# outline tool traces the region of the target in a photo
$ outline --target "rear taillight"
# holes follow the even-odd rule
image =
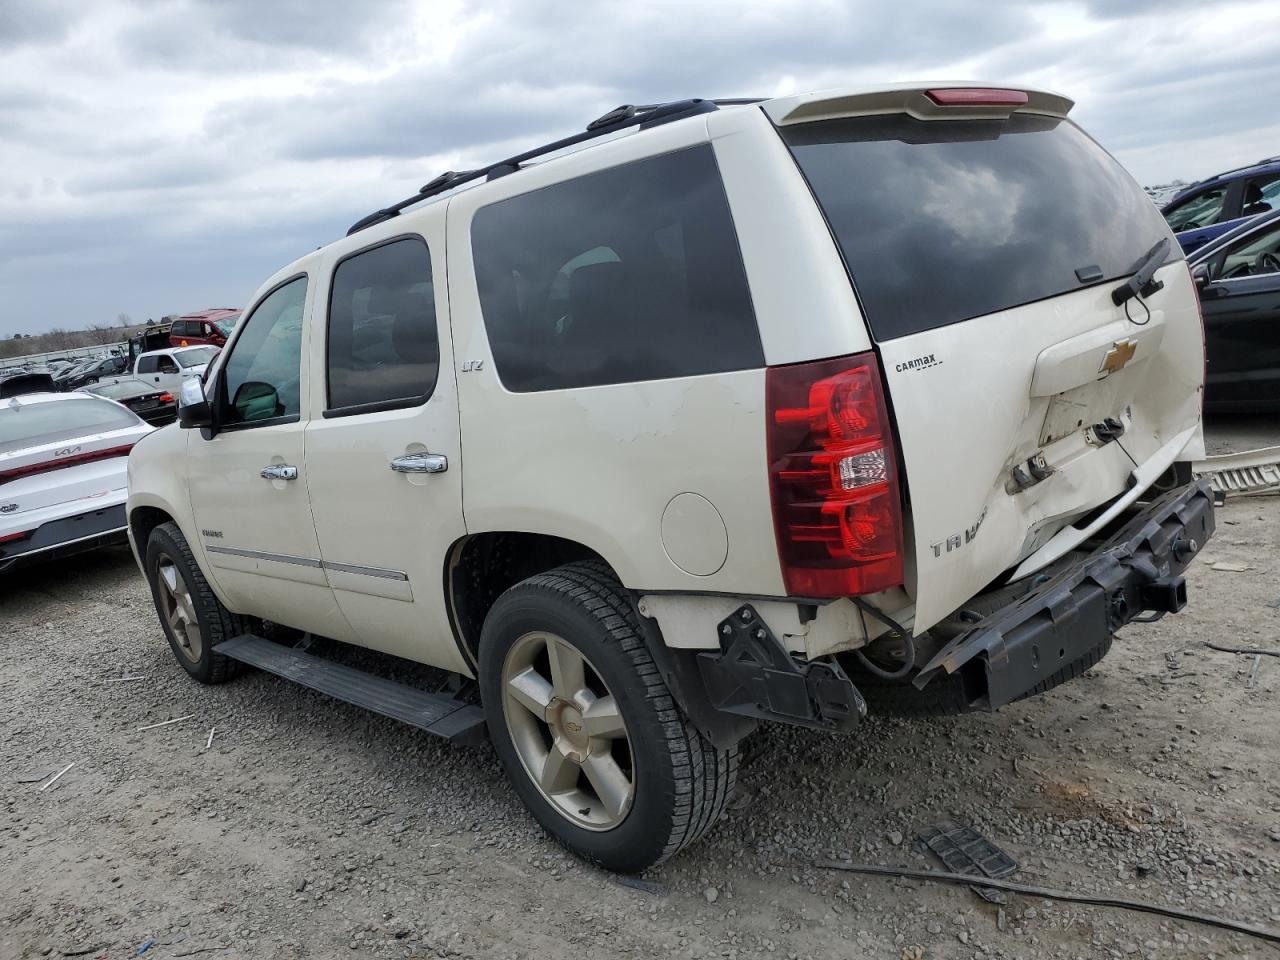
[[[876,358],[872,352],[838,359],[767,368],[768,451],[772,501],[778,549],[787,593],[796,596],[833,597],[868,594],[903,583],[903,531],[895,452]]]
[[[127,455],[134,445],[131,443],[126,445],[95,451],[66,456],[52,460],[27,465],[0,472],[0,484],[23,477],[52,471],[68,467]]]
[[[159,395],[158,401],[162,403],[169,403],[173,402],[174,398],[171,393],[166,392]]]
[[[0,544],[9,543],[27,538],[32,531],[26,531],[22,532],[1,536],[0,537]]]
[[[938,88],[925,91],[928,98],[940,106],[971,107],[1017,107],[1026,105],[1030,99],[1025,91],[1006,89],[974,88]]]

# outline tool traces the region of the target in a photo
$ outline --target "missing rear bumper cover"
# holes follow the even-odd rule
[[[1186,604],[1186,585],[1181,573],[1214,531],[1213,499],[1207,478],[1169,491],[1145,507],[1101,547],[1025,595],[990,614],[956,636],[923,668],[913,683],[922,690],[940,671],[953,674],[961,670],[973,708],[994,710],[1031,693],[1063,669],[1084,661],[1105,646],[1118,628],[1147,614],[1177,613]]]

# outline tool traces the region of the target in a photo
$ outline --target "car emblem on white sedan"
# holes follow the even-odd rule
[[[6,514],[11,513],[17,510],[19,505],[18,503],[14,502],[15,503],[0,504],[0,514]]]

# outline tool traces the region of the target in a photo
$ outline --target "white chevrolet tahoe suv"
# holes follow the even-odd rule
[[[1073,678],[1103,657],[1120,625],[1179,611],[1187,597],[1181,572],[1214,529],[1211,493],[1188,466],[1201,454],[1202,331],[1192,278],[1163,218],[1127,173],[1067,117],[1072,101],[1041,91],[950,85],[843,90],[762,101],[690,101],[612,111],[581,134],[480,169],[445,174],[269,278],[205,380],[184,381],[180,425],[148,436],[130,454],[128,529],[169,641],[181,665],[200,682],[223,682],[247,663],[449,738],[490,738],[520,797],[543,826],[580,855],[619,871],[641,870],[698,839],[721,815],[734,788],[740,741],[762,720],[847,733],[871,710],[922,713],[996,708]],[[438,668],[440,683],[409,685],[390,679],[397,657]]]

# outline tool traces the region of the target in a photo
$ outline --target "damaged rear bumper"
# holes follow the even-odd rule
[[[1214,531],[1213,498],[1209,478],[1203,478],[1170,491],[1143,507],[1097,550],[1005,606],[980,619],[946,645],[920,672],[913,683],[921,689],[942,672],[961,675],[966,698],[972,708],[993,710],[1053,685],[1055,676],[1104,647],[1118,628],[1137,618],[1179,611],[1186,601],[1186,585],[1181,573]]]

